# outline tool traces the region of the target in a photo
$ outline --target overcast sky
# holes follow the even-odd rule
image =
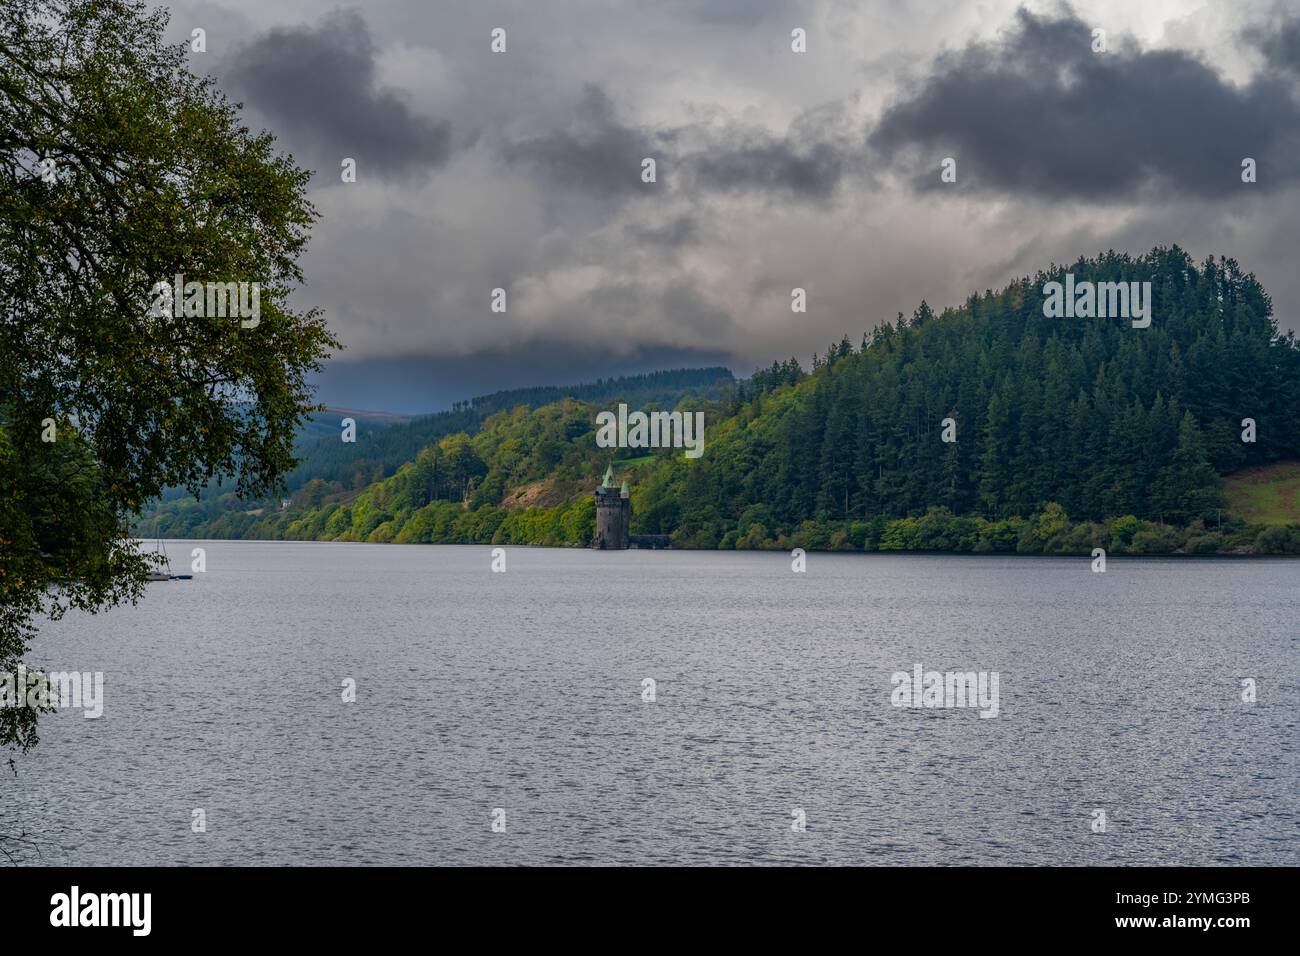
[[[1179,243],[1199,260],[1211,253],[1233,256],[1265,283],[1283,327],[1300,328],[1300,271],[1294,261],[1300,210],[1300,17],[1275,0],[1098,0],[1071,4],[873,0],[379,0],[350,8],[318,0],[229,0],[171,3],[173,40],[204,28],[208,52],[190,54],[195,70],[212,73],[254,126],[268,128],[314,176],[310,196],[322,214],[303,264],[307,281],[295,304],[322,307],[347,348],[322,378],[320,398],[332,404],[415,412],[509,386],[572,382],[653,368],[724,364],[743,375],[782,356],[801,358],[927,301],[937,309],[1047,266],[1112,248],[1140,255],[1156,244]],[[791,313],[790,289],[807,288],[808,314]],[[957,183],[940,183],[942,158],[957,159]],[[1258,183],[1241,183],[1243,157],[1258,161]],[[641,182],[642,158],[656,158],[658,183]],[[342,158],[357,160],[357,183],[341,182]],[[507,313],[488,308],[495,287],[507,289]],[[795,27],[807,31],[807,53],[790,50]],[[506,30],[506,53],[491,52],[491,31]],[[1093,30],[1104,29],[1107,53],[1094,53]]]

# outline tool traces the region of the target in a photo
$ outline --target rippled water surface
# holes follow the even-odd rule
[[[804,575],[781,553],[620,552],[508,548],[506,573],[492,573],[490,548],[205,541],[208,570],[191,581],[153,584],[141,605],[46,625],[29,660],[50,669],[105,672],[105,716],[94,721],[67,710],[44,719],[41,745],[0,781],[0,832],[27,832],[48,864],[491,864],[654,863],[1015,864],[1300,863],[1300,561],[1111,560],[1106,574],[1091,574],[1087,559],[810,554]],[[903,710],[890,705],[892,673],[924,669],[999,672],[1000,715],[986,720],[970,709]],[[196,542],[168,543],[177,570]],[[1257,680],[1258,702],[1242,702],[1242,679]],[[342,703],[344,679],[356,679],[358,702]],[[206,811],[207,833],[191,832],[193,809]],[[492,832],[493,809],[505,809],[506,832]],[[792,831],[793,809],[805,811],[807,832]],[[655,701],[642,700],[642,679],[655,680]],[[1097,809],[1106,812],[1106,833],[1091,830]]]

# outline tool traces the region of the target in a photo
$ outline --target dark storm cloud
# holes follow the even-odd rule
[[[1300,19],[1293,19],[1274,24],[1268,27],[1256,26],[1242,32],[1245,39],[1257,47],[1265,56],[1269,64],[1276,68],[1300,74]]]
[[[566,382],[658,367],[725,364],[742,373],[779,355],[807,355],[926,299],[936,306],[1097,249],[1147,250],[1158,243],[1233,255],[1267,283],[1284,327],[1300,322],[1300,272],[1290,263],[1300,158],[1295,15],[1269,0],[1209,16],[1201,0],[1161,0],[1165,14],[1085,0],[1055,16],[1016,15],[1016,0],[987,0],[977,13],[942,0],[863,5],[804,0],[569,0],[553,5],[490,0],[459,4],[390,0],[345,16],[325,14],[340,0],[299,0],[282,11],[257,0],[177,0],[179,43],[193,26],[208,26],[211,54],[191,56],[306,164],[321,171],[313,197],[322,212],[305,259],[301,306],[321,306],[349,349],[321,377],[326,402],[418,412],[501,387]],[[939,187],[939,160],[957,157],[964,214],[898,184]],[[485,317],[482,304],[496,285],[511,289],[509,315]],[[362,178],[356,189],[335,187],[341,157],[357,156]],[[488,32],[497,25],[510,28],[510,54],[489,56]],[[789,30],[806,26],[814,43],[807,57],[789,53]],[[789,289],[809,288],[810,314],[790,321]],[[1110,54],[1091,53],[1091,27],[1109,25]],[[1244,156],[1259,160],[1259,184],[1239,182]],[[1163,38],[1160,51],[1141,48],[1123,29]],[[641,159],[657,158],[658,185],[641,183]],[[1099,199],[1096,215],[1060,200]]]
[[[940,159],[950,156],[957,160],[958,184],[1010,194],[1057,198],[1119,199],[1153,188],[1169,194],[1216,198],[1237,195],[1244,188],[1267,190],[1291,183],[1299,169],[1297,154],[1300,109],[1280,78],[1266,74],[1241,87],[1230,83],[1211,67],[1183,50],[1142,51],[1109,37],[1109,53],[1092,53],[1092,27],[1071,14],[1041,18],[1021,8],[1013,31],[999,42],[971,44],[958,53],[940,57],[932,74],[909,96],[886,110],[868,141],[885,157],[915,164],[914,183],[920,188],[938,188]],[[1259,183],[1245,188],[1241,182],[1241,161],[1253,157],[1259,168]]]
[[[647,187],[641,180],[642,160],[647,157],[662,159],[662,139],[658,134],[626,125],[619,120],[612,99],[598,86],[589,84],[584,89],[570,126],[543,135],[506,143],[502,150],[504,159],[510,164],[528,169],[549,183],[604,196],[628,196]]]
[[[223,85],[269,119],[291,147],[313,165],[335,169],[345,156],[357,159],[360,176],[369,171],[388,176],[404,176],[444,164],[450,151],[449,125],[414,114],[399,92],[379,86],[376,76],[376,45],[363,18],[354,11],[338,11],[324,17],[317,26],[276,27],[237,50],[223,70]]]
[[[802,111],[793,120],[784,134],[778,135],[763,129],[731,122],[722,127],[694,127],[684,132],[695,147],[687,161],[697,187],[706,191],[763,194],[770,198],[818,202],[830,199],[847,176],[863,171],[862,131],[856,120],[849,119],[845,98]]]
[[[807,199],[825,199],[834,192],[845,172],[846,160],[839,147],[829,142],[799,143],[788,137],[779,139],[757,131],[740,134],[739,140],[693,157],[692,164],[700,184],[707,188],[724,192],[763,192]]]
[[[691,192],[758,193],[777,198],[820,200],[830,197],[853,164],[848,152],[848,140],[839,135],[842,121],[837,106],[808,112],[794,122],[783,137],[752,126],[732,124],[719,128],[700,123],[655,131],[622,123],[617,106],[602,88],[587,84],[568,127],[541,136],[505,143],[501,152],[508,164],[527,169],[547,184],[605,197],[629,198],[646,195],[640,172],[643,158],[655,158],[658,183],[679,185]]]

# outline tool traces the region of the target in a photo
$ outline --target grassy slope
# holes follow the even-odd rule
[[[1300,462],[1291,461],[1245,469],[1228,476],[1224,479],[1224,489],[1231,512],[1254,525],[1279,525],[1300,522]]]

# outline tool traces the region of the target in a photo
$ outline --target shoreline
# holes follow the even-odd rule
[[[776,548],[767,549],[735,548],[637,548],[601,550],[583,546],[512,543],[420,542],[380,542],[312,539],[164,537],[163,542],[277,544],[345,545],[372,547],[427,548],[436,547],[487,549],[498,548],[602,553],[613,554],[635,552],[751,554],[781,555],[788,558],[792,552]],[[802,548],[805,553],[823,555],[936,556],[983,558],[1093,560],[1091,552],[1071,552],[1047,554],[1010,551],[914,550],[817,549]],[[1244,553],[1194,554],[1175,552],[1140,554],[1106,552],[1107,561],[1128,559],[1133,560],[1164,558],[1184,560],[1300,560],[1300,555]]]

